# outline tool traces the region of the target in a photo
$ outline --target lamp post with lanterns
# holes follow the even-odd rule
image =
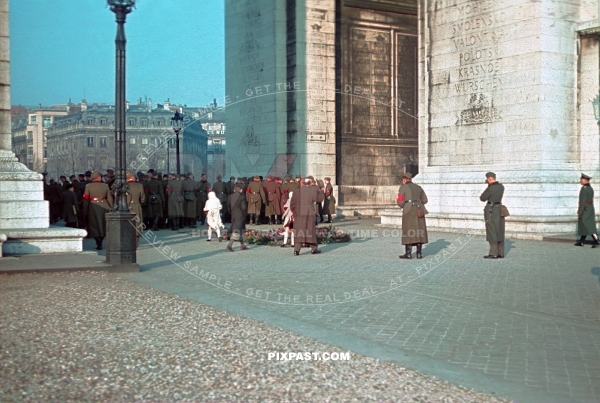
[[[176,136],[176,155],[177,173],[178,177],[181,174],[180,169],[180,155],[179,136],[180,132],[183,127],[183,121],[184,119],[180,113],[176,111],[174,116],[175,117],[171,118],[171,123]]]
[[[136,0],[106,0],[110,10],[116,14],[117,30],[115,42],[116,52],[115,141],[116,180],[111,191],[115,197],[113,211],[106,214],[107,234],[106,261],[114,267],[116,271],[139,271],[139,266],[136,262],[136,243],[135,238],[137,227],[142,223],[135,223],[134,219],[135,215],[130,211],[127,200],[127,192],[129,188],[126,179],[126,109],[125,76],[126,67],[125,62],[125,56],[126,40],[124,26],[127,16],[132,10],[135,5]]]

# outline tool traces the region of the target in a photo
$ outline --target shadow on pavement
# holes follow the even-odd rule
[[[515,242],[511,240],[505,239],[504,251],[504,255],[507,256],[508,256],[510,252],[513,248],[517,248],[513,245],[515,245]]]
[[[591,269],[591,273],[596,276],[598,276],[599,283],[600,281],[600,267],[594,267]]]
[[[451,244],[452,243],[444,239],[439,239],[435,241],[427,244],[426,245],[423,249],[423,254],[432,255],[434,255],[440,252]]]

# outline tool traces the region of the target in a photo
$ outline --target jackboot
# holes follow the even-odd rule
[[[422,259],[422,243],[418,243],[416,246],[416,258],[418,259]]]
[[[592,234],[592,237],[594,241],[594,246],[593,244],[592,248],[596,248],[596,247],[600,246],[600,241],[599,243],[598,235],[596,234]]]
[[[573,245],[577,246],[584,246],[584,241],[585,243],[586,236],[581,236],[579,241]]]
[[[152,229],[153,231],[157,231],[159,230],[158,225],[160,217],[156,216],[153,221]]]
[[[409,245],[405,245],[405,254],[398,257],[401,259],[412,259],[412,246],[410,243]]]
[[[178,225],[177,220],[179,219],[175,218],[170,218],[169,220],[171,223],[171,230],[176,231],[178,230]]]
[[[102,247],[103,237],[95,237],[96,245],[96,250],[102,250]]]

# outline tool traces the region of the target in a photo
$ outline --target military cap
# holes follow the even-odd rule
[[[285,177],[285,181],[288,181],[292,179],[291,175],[286,175]]]
[[[43,172],[40,174],[45,175],[47,176],[49,174],[47,172]]]
[[[253,177],[254,180],[260,180],[260,177],[256,175],[256,176]]]
[[[332,181],[331,180],[331,178],[329,177],[325,177],[324,180]]]
[[[496,174],[493,172],[488,172],[485,174],[486,178],[496,178]]]
[[[114,173],[114,170],[111,168],[109,168],[105,171],[108,173],[109,172]]]
[[[154,173],[155,172],[154,169],[150,169],[146,172],[150,173]]]
[[[86,171],[85,174],[85,176],[91,176],[92,174],[92,172],[90,171]]]
[[[590,176],[586,175],[583,173],[581,175],[581,179],[585,179],[590,180],[592,179]]]
[[[412,174],[409,172],[405,172],[402,176],[402,178],[411,179],[412,179]]]

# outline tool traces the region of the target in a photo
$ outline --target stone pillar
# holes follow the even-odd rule
[[[43,189],[42,176],[27,169],[23,164],[19,163],[12,150],[11,138],[10,69],[9,34],[9,21],[8,0],[0,0],[0,244],[1,248],[0,255],[38,253],[63,252],[74,252],[82,250],[82,239],[86,233],[82,230],[66,228],[49,228],[49,213],[48,202],[43,200]]]
[[[423,186],[430,199],[428,224],[439,227],[483,229],[483,204],[478,197],[485,188],[484,174],[493,170],[506,188],[504,202],[512,213],[507,220],[507,231],[546,233],[575,231],[580,172],[584,171],[597,179],[600,175],[598,162],[598,128],[590,119],[592,97],[582,98],[578,91],[581,77],[579,43],[576,31],[579,21],[590,19],[596,15],[584,15],[590,7],[575,2],[544,0],[534,2],[523,0],[469,0],[447,1],[420,0],[419,15],[419,172],[415,181]]]

